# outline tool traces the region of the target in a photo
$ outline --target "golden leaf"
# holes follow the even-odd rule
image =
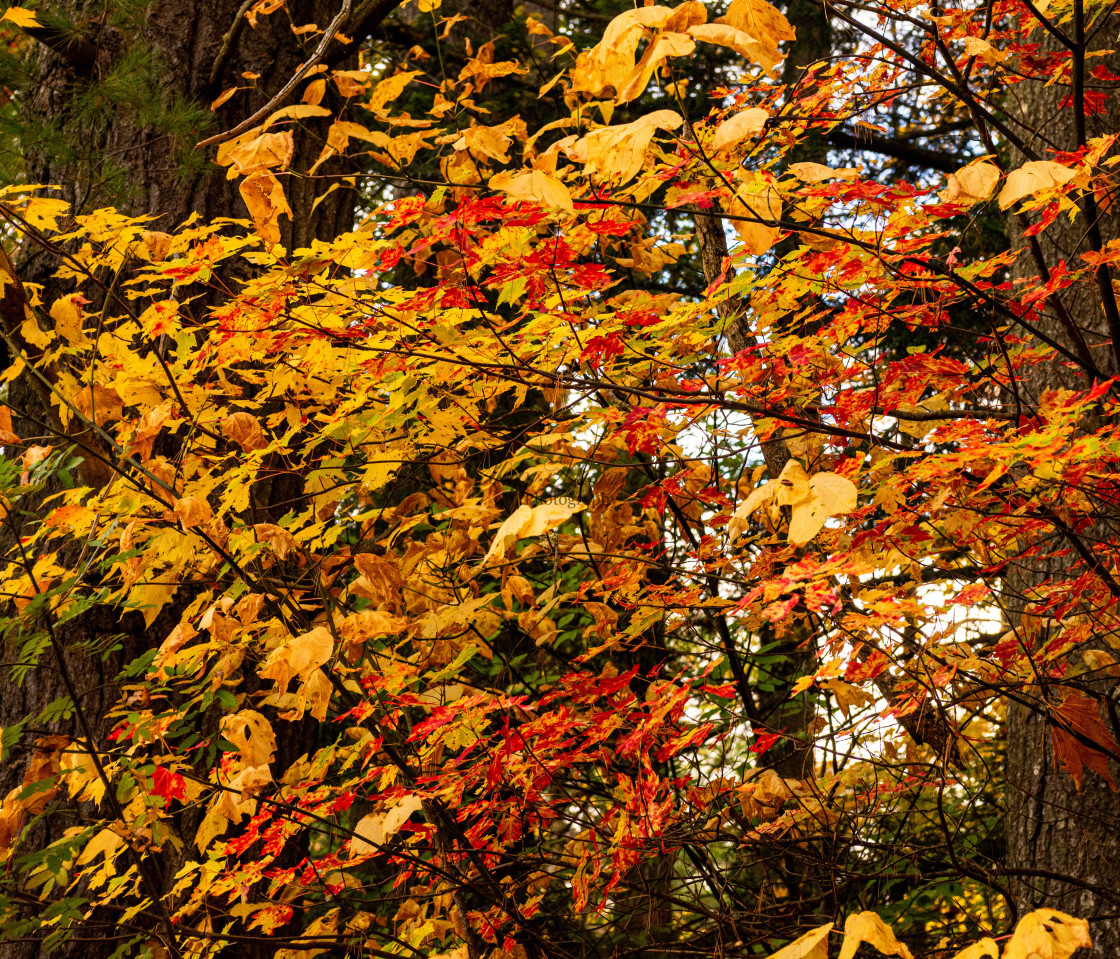
[[[627,83],[634,71],[637,46],[647,30],[661,27],[674,14],[672,9],[662,6],[651,6],[628,10],[614,18],[606,28],[600,41],[592,50],[580,54],[572,72],[573,92],[589,92],[594,96],[602,96],[608,88],[619,90]]]
[[[717,152],[732,149],[747,138],[759,135],[763,130],[770,115],[766,110],[759,108],[749,108],[744,110],[720,124],[714,137],[712,146]]]
[[[728,47],[745,57],[759,64],[765,71],[770,72],[783,60],[783,56],[776,46],[759,40],[751,35],[728,24],[717,22],[716,23],[695,25],[686,31],[696,39],[716,45]]]
[[[997,166],[983,159],[974,161],[952,174],[948,175],[946,188],[938,194],[942,202],[951,202],[966,205],[972,205],[988,200],[994,191],[1001,175]]]
[[[321,102],[325,94],[326,86],[326,80],[322,78],[317,78],[308,84],[301,99],[303,103],[317,105]]]
[[[966,55],[970,57],[978,57],[981,61],[990,66],[1003,62],[1008,56],[1007,51],[995,48],[988,41],[978,37],[966,37],[963,42]]]
[[[860,945],[864,942],[868,943],[884,955],[899,956],[903,959],[912,959],[912,955],[907,947],[896,938],[893,932],[876,913],[866,912],[849,915],[845,923],[844,940],[839,959],[853,959]]]
[[[21,442],[20,438],[15,434],[11,416],[11,410],[3,405],[0,409],[0,444],[5,445],[17,444]]]
[[[245,143],[235,139],[219,147],[216,160],[221,165],[230,166],[227,177],[231,179],[238,175],[248,175],[275,168],[285,169],[291,161],[294,153],[294,140],[290,130],[272,133],[263,133]]]
[[[279,692],[285,692],[292,678],[298,676],[305,682],[322,666],[330,659],[334,646],[330,630],[321,626],[284,642],[272,652],[259,672],[261,679],[273,679]]]
[[[772,955],[769,959],[828,959],[828,934],[833,928],[833,923],[828,923],[806,933]]]
[[[239,750],[242,764],[251,767],[268,766],[274,759],[277,742],[272,728],[267,718],[255,710],[244,709],[234,714],[223,717],[221,723],[221,736]]]
[[[616,102],[625,103],[635,99],[643,94],[654,71],[668,58],[691,55],[695,48],[695,41],[688,34],[663,32],[657,35],[616,96]]]
[[[576,512],[587,508],[581,503],[570,504],[554,502],[532,507],[522,505],[500,525],[489,551],[483,561],[483,565],[487,565],[494,557],[503,558],[508,548],[520,539],[538,536],[559,526]]]
[[[1008,174],[998,198],[1000,209],[1005,210],[1017,201],[1040,192],[1057,188],[1068,182],[1078,175],[1077,172],[1053,161],[1030,161]]]
[[[786,17],[765,0],[733,0],[727,13],[716,22],[732,26],[759,40],[776,46],[781,41],[793,41],[797,38],[795,31]]]
[[[825,165],[809,161],[790,164],[789,172],[803,182],[812,184],[828,179],[836,178],[845,180],[854,178],[860,171],[855,168],[831,168]]]
[[[263,449],[268,445],[268,441],[258,420],[251,414],[243,411],[233,413],[222,420],[221,427],[223,435],[235,442],[246,452]]]
[[[120,420],[123,416],[123,400],[114,388],[95,384],[91,387],[83,386],[72,399],[72,403],[79,414],[85,418],[93,421],[99,426],[103,426],[107,423]]]
[[[89,341],[85,336],[82,327],[82,304],[87,301],[79,294],[70,294],[55,301],[50,308],[50,316],[55,322],[55,329],[70,345],[77,346],[88,345]]]
[[[1004,959],[1067,959],[1080,948],[1091,949],[1092,945],[1088,922],[1055,910],[1045,908],[1029,913],[1018,921],[1013,934],[1004,951]]]
[[[375,852],[392,838],[416,811],[422,809],[422,800],[414,794],[410,794],[400,799],[386,812],[366,816],[355,826],[354,831],[358,837],[351,840],[351,854],[356,855],[363,855]]]
[[[161,262],[168,255],[173,238],[170,234],[158,231],[145,231],[141,235],[141,239],[149,259],[154,262]]]
[[[572,161],[584,163],[586,175],[614,181],[620,185],[629,181],[641,170],[650,141],[657,130],[674,130],[684,122],[679,114],[672,110],[659,110],[628,124],[605,127],[591,132],[566,148],[565,153]]]
[[[174,512],[179,519],[183,530],[205,525],[212,519],[212,511],[205,498],[193,496],[186,496],[177,500],[174,507]]]
[[[253,221],[258,234],[265,243],[266,248],[271,249],[280,242],[281,237],[278,219],[281,214],[291,218],[292,212],[288,204],[281,183],[269,173],[259,173],[248,177],[239,184],[239,191]]]
[[[955,955],[952,959],[986,959],[987,956],[991,959],[998,959],[999,955],[999,951],[998,944],[992,939],[988,937],[984,937],[977,942],[967,947]]]
[[[498,189],[517,199],[536,204],[543,208],[561,208],[573,213],[574,207],[571,195],[566,186],[558,179],[537,170],[518,173],[506,171],[497,174],[490,179],[489,184],[492,188]]]
[[[387,116],[386,106],[397,99],[407,85],[416,77],[421,75],[422,71],[410,71],[396,74],[379,82],[372,92],[365,108],[380,116]]]
[[[233,97],[241,88],[235,86],[226,89],[216,98],[211,102],[211,110],[215,111]]]
[[[749,254],[759,255],[766,253],[777,241],[782,228],[774,222],[780,219],[782,210],[782,199],[773,187],[766,185],[757,188],[740,187],[729,203],[728,214],[738,218],[732,221],[734,227]]]
[[[41,26],[34,12],[25,8],[17,7],[8,7],[0,18],[0,19],[11,22],[22,28]]]

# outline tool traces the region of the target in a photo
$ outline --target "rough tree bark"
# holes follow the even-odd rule
[[[1043,688],[1035,687],[1024,690],[1031,706],[1011,703],[1007,715],[1006,779],[1007,815],[1007,870],[1020,912],[1046,905],[1090,920],[1095,956],[1120,956],[1120,795],[1098,773],[1087,771],[1080,791],[1066,771],[1056,769]],[[1076,150],[1079,133],[1073,109],[1063,104],[1071,87],[1034,82],[1016,86],[1010,103],[1027,145],[1043,158],[1051,158],[1053,150]],[[1055,319],[1052,302],[1045,331],[1076,354],[1087,348],[1102,377],[1117,375],[1116,344],[1110,334],[1101,290],[1082,284],[1062,294],[1062,304],[1080,331],[1082,346],[1068,324]],[[1093,242],[1086,225],[1092,215],[1105,243],[1120,238],[1120,218],[1083,207],[1083,214],[1072,223],[1063,215],[1041,235],[1037,252],[1051,269],[1062,260],[1073,265]],[[1005,603],[1011,625],[1020,627],[1024,596],[1043,579],[1062,574],[1064,559],[1023,564],[1006,582]],[[1104,114],[1089,114],[1083,136],[1093,137],[1120,129],[1120,95],[1115,84],[1089,80],[1093,88],[1108,95]],[[1073,375],[1067,364],[1056,363],[1020,385],[1036,398],[1043,389],[1064,387]],[[1019,279],[1038,275],[1038,256],[1026,251],[1017,270]],[[1111,45],[1119,24],[1113,21],[1097,32],[1094,46]],[[1114,702],[1119,688],[1113,679],[1095,684],[1099,695]],[[1045,51],[1061,50],[1056,38],[1039,36]],[[1028,157],[1011,149],[1009,166],[1016,167]],[[1103,61],[1114,74],[1120,67],[1120,60],[1113,54]],[[1062,27],[1076,43],[1075,21]],[[1010,225],[1023,243],[1021,220]],[[1114,538],[1116,528],[1096,530]],[[1101,519],[1114,528],[1116,516]]]

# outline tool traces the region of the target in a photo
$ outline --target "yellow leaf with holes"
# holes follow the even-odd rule
[[[899,956],[903,959],[912,959],[912,954],[904,944],[898,941],[890,927],[886,925],[878,915],[872,912],[863,912],[849,915],[845,924],[844,940],[839,959],[853,959],[860,945],[866,942],[883,954],[890,956]]]
[[[759,135],[763,130],[770,116],[767,110],[759,108],[749,108],[744,110],[720,124],[713,140],[713,147],[717,152],[732,149],[745,139]]]
[[[1078,172],[1053,161],[1030,161],[1008,174],[998,198],[1000,209],[1005,210],[1018,201],[1041,192],[1058,188],[1076,177]]]
[[[79,294],[70,294],[55,301],[50,308],[50,315],[55,323],[55,330],[72,346],[88,345],[89,341],[85,336],[82,327],[82,304],[87,301]]]
[[[1081,948],[1090,949],[1092,945],[1088,922],[1052,909],[1040,909],[1025,915],[1017,924],[1013,934],[1004,951],[1004,959],[1067,959]]]
[[[54,331],[47,332],[42,330],[38,323],[34,318],[28,317],[23,323],[20,328],[21,334],[25,340],[33,346],[40,349],[44,349],[49,346],[54,337]]]
[[[259,712],[249,709],[244,709],[234,714],[223,717],[221,724],[221,736],[239,750],[241,763],[246,767],[256,767],[267,766],[273,761],[277,745],[276,737],[268,719]]]

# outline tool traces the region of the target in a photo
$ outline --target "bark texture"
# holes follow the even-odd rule
[[[1090,920],[1095,957],[1120,956],[1120,794],[1098,774],[1087,770],[1080,791],[1066,771],[1056,768],[1046,702],[1054,693],[1040,685],[1024,689],[1029,705],[1013,703],[1008,707],[1006,767],[1007,839],[1006,869],[1021,913],[1046,905]],[[1088,351],[1101,377],[1116,375],[1116,352],[1105,310],[1104,291],[1085,284],[1063,292],[1061,302],[1050,301],[1043,331],[1076,354]],[[1015,86],[1010,114],[1027,147],[1048,160],[1054,150],[1076,150],[1079,136],[1073,110],[1063,103],[1071,89],[1062,83],[1050,87],[1034,82]],[[1051,269],[1063,260],[1073,265],[1093,242],[1086,225],[1093,215],[1104,243],[1120,238],[1120,219],[1083,207],[1083,214],[1072,223],[1063,215],[1040,236],[1037,249],[1027,248],[1017,269],[1018,279],[1038,276],[1040,259]],[[1023,627],[1022,611],[1036,584],[1061,575],[1071,558],[1025,562],[1006,579],[1005,603],[1011,626]],[[1087,383],[1086,375],[1071,370],[1071,364],[1056,363],[1019,385],[1032,402],[1046,389]],[[1093,88],[1108,93],[1106,112],[1087,117],[1086,137],[1120,130],[1120,96],[1106,84],[1091,81]],[[1115,538],[1117,517],[1110,516],[1082,538],[1092,550],[1097,534]],[[1117,683],[1106,680],[1095,687],[1103,702],[1116,703]],[[1097,45],[1112,40],[1120,23],[1115,17],[1097,33]],[[1012,169],[1030,157],[1011,149],[1009,165]],[[1025,221],[1014,220],[1010,228],[1022,244]],[[1045,37],[1042,48],[1050,53],[1062,49],[1053,37]],[[1103,60],[1112,73],[1120,67],[1120,60],[1114,53]],[[1052,549],[1068,548],[1071,544],[1055,539]]]

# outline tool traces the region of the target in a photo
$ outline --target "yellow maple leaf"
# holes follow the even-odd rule
[[[22,28],[35,27],[41,26],[34,11],[25,8],[17,7],[8,7],[0,18],[0,20],[5,20],[13,23]]]
[[[328,629],[321,626],[285,641],[271,653],[258,674],[263,679],[271,679],[276,683],[277,691],[283,694],[292,679],[297,676],[305,682],[322,666],[329,660],[333,651],[333,639]]]
[[[492,188],[498,189],[517,199],[536,204],[543,208],[561,208],[573,213],[574,207],[571,195],[567,187],[561,181],[538,170],[517,173],[506,171],[497,174],[490,179],[489,184]]]
[[[838,959],[853,959],[860,945],[865,942],[871,945],[881,953],[890,956],[899,956],[903,959],[912,959],[912,954],[904,944],[898,941],[890,927],[875,913],[867,911],[849,915],[845,923],[844,940]]]

